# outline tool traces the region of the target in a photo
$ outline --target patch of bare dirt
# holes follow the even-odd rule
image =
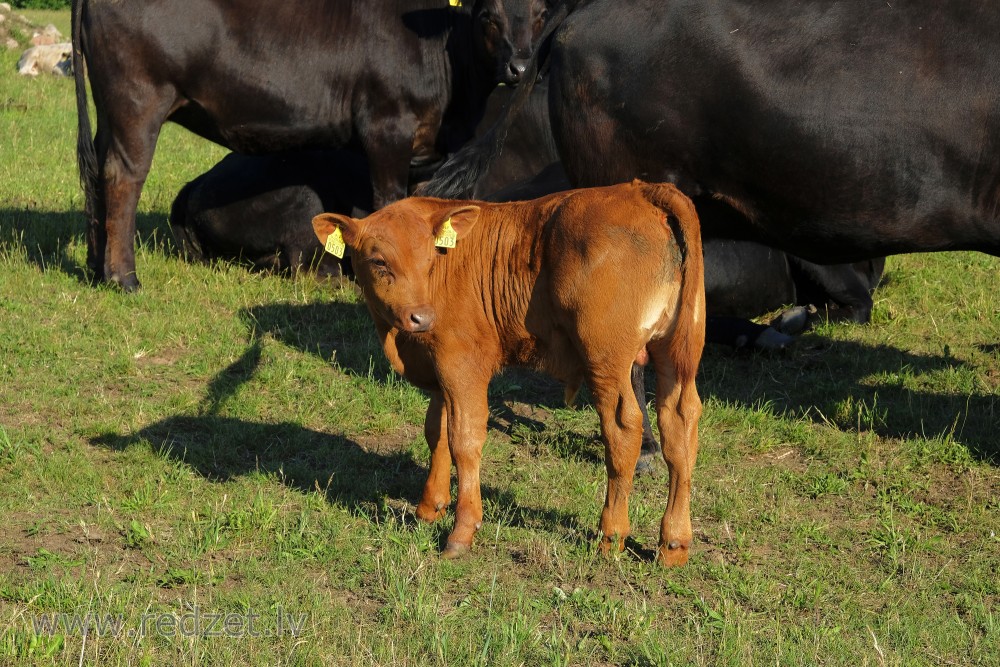
[[[404,424],[391,432],[379,434],[360,434],[351,436],[351,440],[366,453],[373,453],[383,455],[405,451],[413,440],[423,434],[422,426]]]

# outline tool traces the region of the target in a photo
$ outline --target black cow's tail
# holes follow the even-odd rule
[[[80,181],[85,195],[85,208],[88,220],[91,225],[97,216],[97,186],[98,172],[96,151],[90,121],[85,76],[85,65],[82,47],[82,16],[85,0],[72,0],[71,18],[72,64],[74,73],[78,120],[77,157]]]
[[[504,112],[488,131],[478,139],[467,144],[450,158],[435,174],[433,178],[418,189],[415,194],[423,196],[457,199],[470,197],[478,181],[489,169],[492,163],[499,157],[508,132],[513,122],[528,99],[537,81],[541,65],[547,60],[553,34],[566,18],[575,3],[571,0],[564,0],[549,19],[523,75],[514,95],[510,99]]]
[[[195,219],[190,214],[190,199],[196,188],[200,188],[202,180],[205,176],[204,174],[182,187],[172,204],[169,220],[170,229],[181,256],[187,261],[192,262],[198,261],[205,262],[209,259],[206,255],[200,243]]]

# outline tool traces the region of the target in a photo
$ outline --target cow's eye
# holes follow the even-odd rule
[[[484,28],[492,28],[496,29],[499,25],[499,19],[488,11],[484,11],[480,16],[480,21],[483,25]]]
[[[388,273],[388,266],[386,262],[383,258],[379,257],[372,257],[368,259],[368,263],[377,273],[384,274]]]

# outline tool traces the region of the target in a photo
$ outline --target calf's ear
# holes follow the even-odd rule
[[[453,247],[455,240],[463,238],[479,220],[480,207],[473,205],[469,205],[453,209],[439,215],[433,231],[437,245],[441,247]]]
[[[313,218],[312,222],[314,231],[321,244],[330,252],[339,257],[343,257],[343,245],[353,246],[358,239],[361,221],[344,215],[329,213],[323,213]]]

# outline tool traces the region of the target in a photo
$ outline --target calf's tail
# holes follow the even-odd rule
[[[683,259],[680,311],[674,332],[669,342],[669,354],[674,364],[678,381],[683,384],[695,378],[704,345],[706,312],[705,308],[704,265],[700,226],[695,208],[691,200],[671,184],[653,184],[641,183],[644,198],[667,214],[667,222],[680,249]]]
[[[74,75],[78,119],[77,158],[80,180],[85,196],[85,209],[89,221],[93,221],[97,215],[97,184],[98,172],[96,151],[91,128],[85,77],[85,66],[82,48],[82,16],[85,0],[72,0],[71,19],[72,63]]]

